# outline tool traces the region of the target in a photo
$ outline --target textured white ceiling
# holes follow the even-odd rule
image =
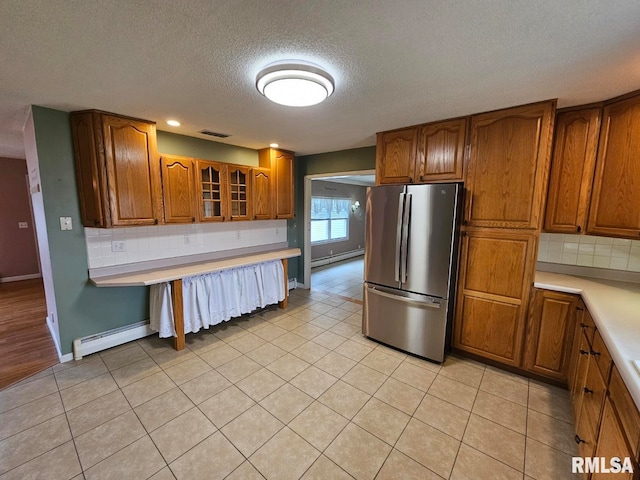
[[[233,135],[224,142],[260,149],[273,141],[302,155],[372,145],[376,131],[556,97],[561,107],[600,100],[640,88],[640,3],[636,0],[399,0],[393,1],[285,0],[2,0],[0,8],[0,157],[21,154],[21,130],[27,105],[34,104],[64,110],[95,108],[157,121],[158,128],[194,136],[204,128]],[[273,104],[257,93],[254,84],[256,73],[266,64],[282,59],[301,59],[321,65],[336,79],[336,92],[324,104],[300,109]],[[183,126],[172,130],[164,120],[177,117]]]

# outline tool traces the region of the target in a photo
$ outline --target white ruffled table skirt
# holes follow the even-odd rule
[[[284,272],[282,262],[277,260],[215,272],[208,274],[182,278],[184,322],[184,333],[196,333],[202,328],[206,328],[281,301],[285,299]],[[171,283],[152,284],[150,288],[150,326],[153,330],[158,331],[161,338],[176,336],[171,296]]]

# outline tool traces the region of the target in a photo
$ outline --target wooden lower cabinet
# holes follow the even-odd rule
[[[528,233],[494,229],[475,229],[466,231],[463,238],[457,310],[454,325],[453,344],[454,348],[509,365],[519,367],[521,361],[526,309],[533,280],[533,271],[535,263],[535,245],[537,237],[534,233]]]
[[[576,314],[576,309],[580,300],[578,296],[534,288],[534,293],[529,314],[523,365],[528,371],[561,381],[567,381],[571,357],[570,353],[574,335],[574,329]]]
[[[615,409],[611,400],[607,397],[605,401],[597,444],[594,457],[604,457],[607,468],[611,468],[610,459],[616,457],[623,461],[627,458],[633,460],[633,455],[628,445]],[[605,473],[599,472],[595,473],[591,476],[591,480],[608,479],[613,478],[625,480],[632,480],[637,477],[631,472],[620,471],[616,473]],[[637,466],[634,461],[631,467],[636,472]]]

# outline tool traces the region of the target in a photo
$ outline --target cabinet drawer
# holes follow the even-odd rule
[[[581,413],[580,423],[584,419],[581,417],[586,416],[585,420],[594,432],[598,432],[598,425],[603,402],[606,391],[606,385],[602,377],[594,356],[590,356],[589,359],[585,383],[583,389],[583,410]]]
[[[588,415],[586,415],[584,403],[580,416],[581,420],[577,423],[576,430],[575,440],[578,445],[579,455],[582,457],[592,457],[594,453],[596,444],[596,439],[593,427],[587,420]]]
[[[591,354],[595,359],[603,379],[607,383],[612,363],[612,359],[604,343],[599,331],[596,330],[593,341]]]
[[[638,448],[640,440],[640,414],[623,381],[616,367],[614,365],[609,386],[610,396],[620,419],[623,429],[633,453],[634,457],[638,459]]]

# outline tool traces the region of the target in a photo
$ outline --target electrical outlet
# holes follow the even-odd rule
[[[28,227],[28,223],[26,222],[18,222],[18,225],[19,229],[27,229]]]
[[[111,246],[111,251],[114,252],[125,252],[126,250],[126,242],[124,241],[112,241]]]
[[[190,235],[186,234],[184,236],[184,244],[186,245],[190,245],[191,243],[190,239]]]
[[[240,240],[240,231],[237,231],[236,234],[236,239],[239,240]]]
[[[60,217],[60,226],[61,230],[72,230],[72,218],[70,217]]]

